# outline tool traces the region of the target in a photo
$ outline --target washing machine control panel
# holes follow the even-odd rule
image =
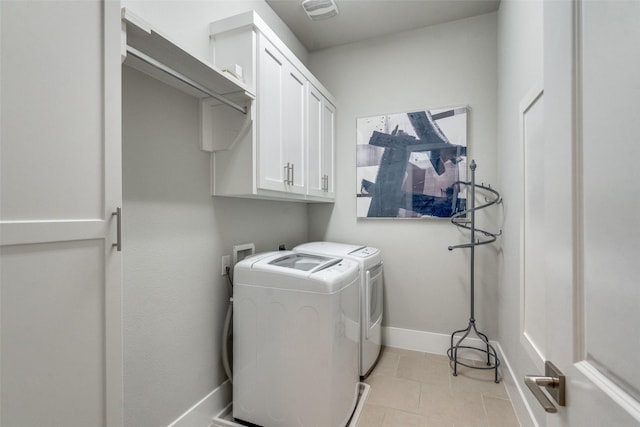
[[[337,272],[340,273],[345,271],[352,267],[351,266],[351,265],[343,260],[342,259],[339,263],[335,264],[326,270]]]
[[[379,250],[375,248],[371,247],[364,247],[356,250],[350,253],[350,255],[362,258],[366,258],[375,254],[379,252]]]

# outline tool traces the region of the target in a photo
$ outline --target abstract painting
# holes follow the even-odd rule
[[[467,128],[468,106],[454,107],[357,118],[357,194],[357,216],[361,218],[448,218],[467,207],[465,186],[457,183],[466,180],[467,156]]]

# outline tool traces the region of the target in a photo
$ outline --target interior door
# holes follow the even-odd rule
[[[566,405],[547,415],[544,424],[551,426],[637,426],[640,422],[640,370],[637,363],[640,352],[640,335],[636,332],[640,321],[640,265],[638,261],[640,234],[636,219],[640,206],[638,159],[640,155],[640,122],[637,117],[640,82],[637,71],[640,67],[640,25],[640,3],[636,1],[599,2],[582,1],[578,2],[544,2],[545,71],[545,109],[544,204],[546,334],[543,355],[566,375]]]
[[[122,426],[121,252],[115,247],[118,218],[112,214],[121,205],[120,92],[120,2],[91,0],[43,2],[17,1],[0,1],[1,37],[1,95],[0,318],[2,356],[0,362],[0,426]]]

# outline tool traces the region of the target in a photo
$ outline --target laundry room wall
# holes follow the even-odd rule
[[[233,244],[254,242],[258,251],[277,250],[279,242],[291,247],[307,240],[307,209],[305,204],[210,197],[209,192],[209,153],[199,150],[198,109],[197,100],[127,67],[123,67],[123,140],[124,298],[123,305],[124,327],[125,406],[126,426],[138,427],[167,425],[226,380],[221,363],[221,336],[229,296],[225,277],[221,277],[221,255],[231,254]]]
[[[254,242],[258,252],[276,249],[281,242],[290,247],[308,240],[307,206],[302,203],[276,202],[213,197],[209,195],[210,175],[209,153],[199,150],[198,100],[123,65],[122,111],[123,129],[123,211],[124,259],[123,263],[124,375],[125,427],[153,427],[169,425],[223,383],[226,379],[221,362],[221,337],[229,296],[226,280],[221,274],[221,256],[231,254],[233,244]],[[123,2],[140,16],[185,46],[205,56],[208,43],[208,22],[253,8],[267,10],[265,2],[194,2],[186,1],[166,2]]]
[[[356,219],[356,119],[360,117],[412,111],[423,109],[466,105],[470,107],[468,127],[469,158],[477,161],[477,181],[496,185],[498,176],[496,151],[497,41],[496,12],[471,18],[310,53],[310,69],[325,85],[337,100],[336,139],[336,205],[310,205],[310,236],[312,240],[331,240],[381,247],[385,264],[385,327],[444,334],[466,327],[469,316],[469,250],[447,251],[449,245],[468,242],[468,234],[459,231],[446,219]],[[479,328],[495,340],[497,331],[498,310],[497,262],[500,244],[480,247],[476,251],[476,316]],[[501,207],[493,207],[478,214],[478,220],[491,228],[499,227]]]

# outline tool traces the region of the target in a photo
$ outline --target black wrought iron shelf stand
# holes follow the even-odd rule
[[[474,281],[475,271],[475,247],[492,243],[501,235],[501,231],[494,233],[476,228],[475,213],[479,210],[501,202],[501,195],[489,186],[475,184],[475,177],[476,163],[472,160],[470,164],[471,176],[471,182],[459,181],[455,183],[467,186],[469,190],[467,194],[467,202],[470,204],[468,208],[453,215],[450,221],[456,226],[470,231],[470,243],[447,247],[450,251],[461,248],[470,248],[470,314],[468,326],[464,329],[454,331],[451,335],[451,345],[447,352],[448,357],[453,364],[453,375],[457,377],[457,366],[461,365],[472,369],[495,370],[494,382],[499,384],[498,368],[500,364],[500,360],[495,349],[490,343],[488,337],[477,329],[474,309],[475,299],[475,285]],[[476,351],[486,354],[486,366],[471,365],[460,360],[457,353],[461,349]],[[475,207],[475,192],[477,187],[491,194],[495,198],[491,199],[484,198],[486,203]],[[472,332],[482,341],[482,348],[464,344],[465,339],[472,337]],[[482,240],[478,239],[476,235],[482,235]]]

